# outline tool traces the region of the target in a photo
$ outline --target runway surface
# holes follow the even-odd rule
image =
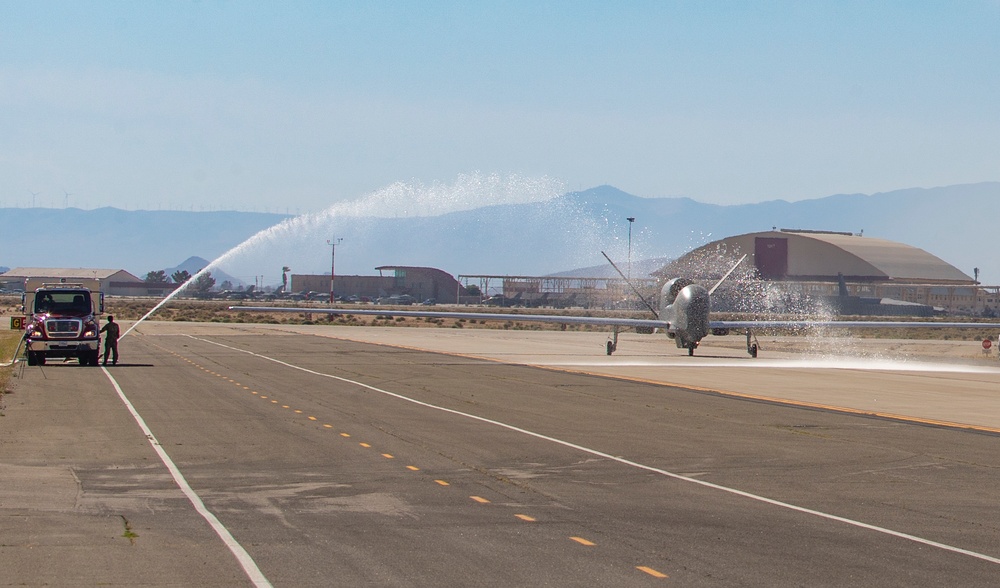
[[[995,585],[1000,577],[1000,518],[994,508],[1000,422],[1000,368],[966,344],[931,346],[899,342],[863,343],[851,359],[794,351],[786,341],[767,341],[758,361],[742,357],[738,337],[702,347],[694,359],[650,336],[623,336],[617,355],[605,357],[601,333],[525,332],[145,322],[121,344],[123,364],[105,369],[59,364],[21,369],[12,393],[3,396],[0,447],[0,579],[4,584],[45,585],[508,586]]]

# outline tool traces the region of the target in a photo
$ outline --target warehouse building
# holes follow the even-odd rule
[[[331,286],[336,297],[346,299],[353,296],[375,300],[382,298],[407,296],[417,302],[433,300],[439,303],[455,303],[459,301],[466,302],[469,294],[465,287],[454,277],[439,269],[427,267],[401,266],[380,266],[375,269],[380,272],[378,276],[336,275],[331,282],[331,275],[292,274],[289,289],[292,293],[312,292],[330,294]]]

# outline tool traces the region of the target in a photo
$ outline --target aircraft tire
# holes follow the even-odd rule
[[[753,358],[757,358],[758,354],[758,345],[754,344],[750,346],[749,352],[751,357]]]
[[[693,356],[694,354],[695,349],[696,345],[692,343],[687,346],[689,356]]]
[[[612,341],[608,341],[607,344],[606,348],[606,352],[608,356],[611,356],[615,350],[615,345]]]

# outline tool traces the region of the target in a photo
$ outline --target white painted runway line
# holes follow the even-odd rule
[[[149,442],[171,474],[175,482],[197,511],[208,523],[235,557],[253,584],[260,588],[271,588],[271,584],[261,571],[251,556],[236,540],[229,531],[213,513],[209,511],[195,491],[191,488],[182,474],[127,397],[121,387],[108,370],[102,366],[103,371],[110,381],[121,399],[147,438]]]
[[[298,366],[278,359],[191,335],[186,335],[192,339],[263,359],[288,368],[354,385],[381,394],[420,406],[495,426],[553,443],[631,467],[658,474],[671,478],[739,496],[778,507],[865,529],[943,550],[968,556],[995,564],[1000,564],[999,558],[909,534],[773,499],[725,486],[686,476],[605,453],[600,451],[502,422],[425,402],[360,382]]]

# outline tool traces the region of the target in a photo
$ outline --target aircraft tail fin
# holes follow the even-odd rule
[[[642,295],[621,270],[617,266],[604,251],[601,251],[602,254],[616,271],[625,281],[633,292],[645,305],[658,320],[659,317],[659,313],[651,303],[645,298]]]
[[[720,285],[729,277],[746,258],[748,254],[746,254],[740,258],[734,266],[709,290],[709,295],[713,294]]]

